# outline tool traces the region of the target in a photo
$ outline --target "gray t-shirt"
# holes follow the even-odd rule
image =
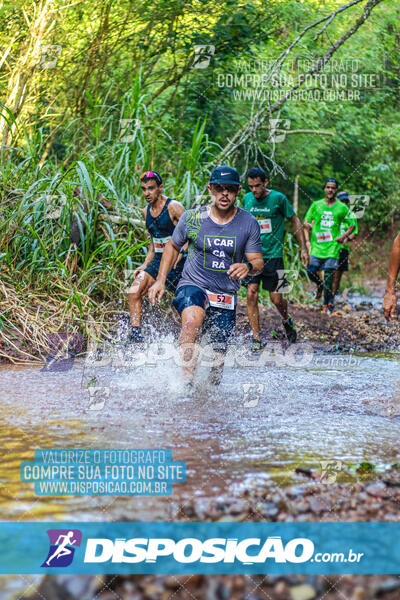
[[[189,240],[188,254],[178,288],[187,285],[195,285],[205,290],[221,293],[236,293],[240,287],[240,281],[232,279],[226,274],[232,263],[243,262],[245,253],[261,253],[260,228],[257,219],[248,212],[238,207],[237,212],[232,220],[226,224],[222,225],[216,223],[208,216],[207,209],[205,206],[189,210],[182,215],[172,235],[172,239],[175,245],[181,247]]]

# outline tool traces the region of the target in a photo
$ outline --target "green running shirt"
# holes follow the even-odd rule
[[[260,201],[255,198],[251,191],[244,196],[242,204],[243,208],[255,216],[259,223],[260,229],[263,259],[274,258],[283,258],[284,224],[285,218],[291,218],[295,213],[293,208],[284,194],[271,189],[267,195]]]
[[[333,205],[326,205],[324,198],[313,202],[306,213],[305,220],[312,225],[310,240],[311,242],[311,255],[321,259],[332,258],[339,258],[339,254],[341,246],[334,238],[341,236],[341,225],[349,220],[349,207],[338,199]]]

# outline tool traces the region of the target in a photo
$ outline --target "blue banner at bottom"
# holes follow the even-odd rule
[[[0,522],[0,574],[37,574],[54,573],[95,574],[190,574],[195,573],[214,574],[400,574],[400,523],[247,523],[207,522],[199,523],[143,522],[103,523],[71,522],[67,523],[49,522],[26,523]]]

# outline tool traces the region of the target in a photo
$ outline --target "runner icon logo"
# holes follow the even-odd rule
[[[370,205],[370,196],[366,195],[349,195],[349,202],[350,216],[356,219],[360,219],[364,216],[366,207]]]
[[[210,63],[211,59],[215,52],[215,45],[194,45],[194,57],[192,65],[192,69],[204,69],[208,67]]]
[[[337,478],[338,472],[342,470],[342,462],[334,460],[332,461],[320,461],[321,469],[320,483],[335,483]]]
[[[270,140],[274,143],[279,143],[284,141],[286,137],[286,133],[290,128],[290,123],[291,123],[290,119],[269,119],[269,128]]]
[[[277,272],[278,279],[278,283],[275,292],[280,293],[290,293],[293,289],[295,283],[299,278],[299,271],[291,269],[278,269]],[[286,278],[286,276],[287,275],[290,277]]]
[[[56,68],[58,60],[61,54],[62,50],[62,45],[57,45],[46,44],[40,46],[40,66],[44,69],[52,69]]]
[[[243,407],[248,408],[253,408],[257,406],[262,395],[264,391],[264,384],[248,383],[242,384],[243,390]]]
[[[50,545],[49,551],[47,556],[41,567],[66,567],[71,564],[75,553],[75,548],[80,546],[82,538],[82,531],[75,529],[48,529],[47,533],[49,537]]]
[[[110,387],[88,387],[89,397],[89,410],[101,410],[104,408],[106,400],[110,397]]]

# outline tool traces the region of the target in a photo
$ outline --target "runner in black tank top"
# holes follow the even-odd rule
[[[146,227],[152,238],[155,251],[156,257],[161,258],[164,247],[167,242],[171,237],[175,226],[170,216],[168,209],[171,199],[167,198],[159,216],[153,217],[151,214],[151,208],[148,204],[146,212]]]
[[[133,272],[133,282],[128,293],[131,327],[127,342],[144,342],[141,330],[142,306],[142,299],[156,279],[165,245],[171,237],[175,227],[184,211],[183,206],[178,202],[162,195],[162,179],[157,171],[147,171],[141,177],[141,186],[148,205],[143,211],[147,229],[150,235],[150,241],[147,255],[142,265]],[[183,269],[185,250],[169,273],[167,280],[167,288],[174,293]]]

